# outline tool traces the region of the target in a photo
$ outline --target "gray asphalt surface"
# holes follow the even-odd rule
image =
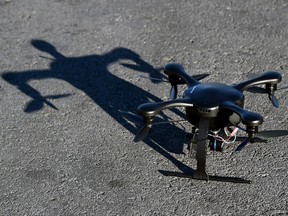
[[[138,76],[142,75],[161,78],[161,73],[157,69],[168,63],[174,62],[181,63],[191,75],[206,72],[211,74],[204,82],[213,81],[231,84],[246,79],[248,75],[268,70],[279,70],[283,76],[283,82],[278,86],[287,86],[288,56],[288,4],[287,0],[219,1],[187,1],[160,0],[156,1],[117,0],[50,0],[0,0],[0,67],[1,133],[0,170],[0,215],[288,215],[288,201],[287,164],[288,160],[287,137],[271,139],[267,144],[259,143],[251,144],[238,154],[230,155],[234,145],[227,152],[213,156],[209,154],[207,160],[209,173],[224,176],[233,176],[253,180],[251,185],[222,182],[205,182],[182,178],[163,176],[158,170],[183,171],[195,168],[196,162],[187,156],[187,140],[185,136],[190,130],[189,123],[155,126],[149,138],[136,144],[132,141],[138,128],[122,119],[120,111],[136,112],[138,105],[146,101],[168,100],[170,84],[153,82]],[[265,120],[260,129],[287,129],[287,91],[278,91],[277,95],[281,107],[275,110],[266,96],[247,93],[246,108],[261,113]],[[165,111],[161,118],[179,119],[179,113],[175,111]]]

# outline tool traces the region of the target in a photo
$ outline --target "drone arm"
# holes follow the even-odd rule
[[[147,103],[143,104],[138,107],[139,114],[140,114],[144,117],[153,117],[157,115],[158,113],[164,109],[166,109],[174,107],[193,107],[193,104],[191,103],[189,98],[180,98],[182,99],[178,99],[160,102],[151,103]]]
[[[164,68],[164,73],[168,75],[169,79],[172,84],[179,84],[179,78],[181,78],[186,82],[188,86],[193,86],[197,84],[199,84],[199,82],[195,79],[186,73],[182,65],[174,63],[170,63],[172,64],[167,64]]]
[[[221,106],[221,108],[232,110],[234,112],[239,115],[244,125],[245,124],[247,126],[253,126],[251,127],[258,126],[263,123],[263,118],[260,114],[253,112],[248,111],[233,103],[228,101],[225,101]]]
[[[269,71],[271,72],[266,72],[261,75],[257,77],[240,83],[235,85],[234,88],[235,88],[242,92],[243,91],[250,87],[255,85],[266,84],[276,84],[280,82],[282,78],[281,74],[277,73],[279,72],[275,72]]]

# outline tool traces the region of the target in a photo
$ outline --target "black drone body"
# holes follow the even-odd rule
[[[240,151],[249,141],[252,142],[258,132],[258,126],[263,123],[263,117],[258,113],[249,111],[244,109],[244,103],[245,97],[242,91],[249,90],[257,90],[268,94],[270,99],[275,107],[279,106],[278,102],[274,95],[274,91],[277,90],[277,85],[282,79],[281,74],[277,72],[266,72],[255,78],[233,85],[228,85],[220,83],[202,83],[198,81],[208,75],[189,76],[181,65],[177,64],[169,64],[164,67],[164,73],[167,74],[172,87],[170,93],[170,100],[161,102],[149,103],[142,104],[138,108],[139,113],[143,118],[144,125],[135,137],[134,141],[139,141],[143,139],[148,135],[153,124],[154,119],[158,113],[165,109],[176,107],[185,107],[187,120],[193,125],[192,132],[197,143],[197,151],[196,155],[197,163],[197,169],[193,174],[192,178],[204,180],[208,180],[209,176],[206,172],[206,154],[207,142],[209,135],[216,134],[225,128],[232,126],[236,128],[242,122],[246,127],[245,132],[248,132],[248,138],[237,147],[236,151]],[[188,88],[184,91],[183,98],[177,98],[177,84],[187,84]],[[212,136],[215,138],[214,146],[210,149],[221,150],[221,142],[216,141],[216,136]],[[288,135],[288,131],[281,130],[276,136]],[[265,84],[265,88],[256,87],[256,85],[262,85]],[[220,143],[220,149],[218,145]]]

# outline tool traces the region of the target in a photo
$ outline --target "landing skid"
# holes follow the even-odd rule
[[[252,182],[253,181],[243,179],[241,178],[235,177],[231,177],[215,176],[209,175],[208,177],[209,181],[215,181],[225,182],[238,183],[251,184]],[[208,181],[207,179],[202,178],[198,178],[198,176],[193,173],[185,173],[169,171],[159,170],[158,171],[165,176],[171,176],[175,177],[188,178],[198,180],[204,180]]]

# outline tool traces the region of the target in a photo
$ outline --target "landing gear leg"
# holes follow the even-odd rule
[[[209,176],[206,172],[206,156],[207,140],[209,125],[209,118],[201,118],[199,124],[199,131],[197,139],[197,151],[196,155],[197,163],[197,169],[194,173],[194,178],[197,179],[209,181]]]
[[[207,142],[207,138],[209,130],[209,118],[201,118],[199,124],[199,126],[198,131],[194,126],[192,129],[192,137],[191,142],[189,147],[190,153],[189,151],[190,156],[196,149],[197,168],[193,173],[191,176],[191,172],[187,173],[166,171],[162,170],[159,170],[159,172],[166,176],[172,176],[188,178],[200,180],[213,181],[229,182],[238,183],[245,183],[250,185],[251,181],[240,178],[234,177],[210,176],[208,175],[206,171],[206,156]],[[193,143],[195,143],[195,141],[197,145],[196,148],[193,148]]]

